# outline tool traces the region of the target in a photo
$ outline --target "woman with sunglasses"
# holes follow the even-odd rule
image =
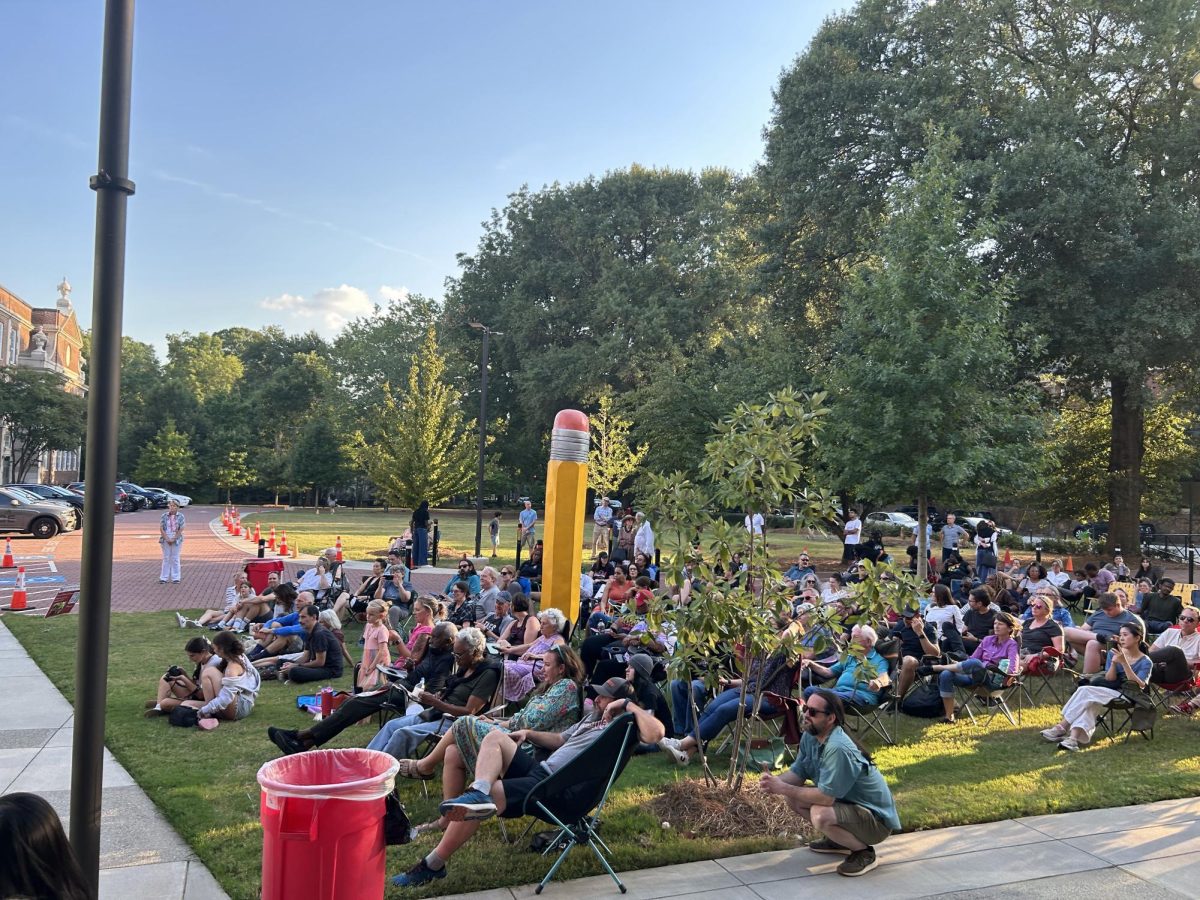
[[[1022,670],[1036,672],[1043,665],[1042,660],[1050,650],[1057,651],[1049,656],[1062,655],[1065,645],[1065,634],[1063,625],[1053,617],[1057,599],[1057,591],[1049,584],[1038,589],[1032,596],[1027,609],[1028,617],[1023,626],[1020,659]]]
[[[578,721],[582,711],[583,666],[578,654],[570,647],[560,644],[551,648],[544,656],[544,678],[530,695],[527,703],[509,718],[493,720],[484,716],[467,715],[459,718],[431,752],[419,759],[401,759],[398,775],[425,780],[431,779],[452,745],[463,760],[467,779],[472,778],[479,749],[486,735],[492,731],[513,732],[527,730],[557,733]],[[459,796],[469,782],[443,784],[445,797]]]

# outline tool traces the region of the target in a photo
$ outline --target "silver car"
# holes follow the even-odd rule
[[[44,499],[17,488],[0,488],[0,532],[22,532],[44,539],[53,537],[59,533],[75,530],[77,519],[74,509],[64,502]]]

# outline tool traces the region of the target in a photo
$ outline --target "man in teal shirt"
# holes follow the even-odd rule
[[[781,776],[763,775],[759,786],[765,793],[780,795],[792,810],[807,820],[826,837],[809,844],[811,851],[844,855],[848,857],[836,868],[839,874],[851,877],[862,875],[876,867],[877,863],[873,846],[901,827],[892,796],[884,778],[867,753],[844,729],[844,710],[841,700],[831,692],[822,688],[808,697],[804,712],[804,731],[795,763]]]

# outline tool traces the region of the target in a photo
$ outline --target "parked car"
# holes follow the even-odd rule
[[[65,485],[65,489],[66,489],[81,496],[85,493],[85,482],[72,482]]]
[[[114,513],[118,513],[133,510],[134,506],[128,497],[125,491],[119,487],[114,486],[113,499],[113,509]],[[66,486],[66,489],[82,498],[86,498],[86,486],[84,482],[72,482]]]
[[[968,515],[961,518],[957,518],[957,522],[963,526],[973,538],[980,523],[993,520],[980,516],[974,516]],[[1013,530],[997,525],[994,530],[1001,536],[1009,535],[1013,534]]]
[[[158,492],[164,496],[163,508],[168,500],[174,499],[180,507],[185,507],[189,506],[191,502],[191,498],[187,496],[161,488],[153,487],[143,487],[147,492]]]
[[[0,488],[0,531],[27,533],[42,539],[50,538],[62,532],[69,532],[76,528],[77,514],[72,506],[63,501],[46,499],[14,487]]]
[[[897,511],[893,512],[885,511],[868,513],[863,521],[869,525],[880,525],[898,527],[904,529],[916,529],[918,525],[918,520],[905,512]]]
[[[1073,537],[1078,540],[1086,538],[1098,543],[1106,540],[1109,529],[1109,523],[1105,521],[1078,524],[1073,531]],[[1150,522],[1140,522],[1139,527],[1139,539],[1144,542],[1153,540],[1158,532],[1156,526]]]
[[[31,484],[20,484],[6,485],[7,488],[15,487],[40,498],[64,502],[73,507],[76,512],[76,528],[81,527],[84,502],[83,496],[55,485]]]
[[[618,500],[610,498],[610,508],[615,512],[623,508],[623,504]],[[601,497],[598,496],[593,499],[593,504],[594,508],[598,508],[601,504]]]
[[[943,516],[935,505],[929,504],[927,507],[927,521],[932,525],[935,530],[939,530],[944,524],[945,520]],[[916,522],[919,518],[919,508],[915,505],[909,506],[902,506],[898,508],[897,512],[906,514]]]
[[[123,481],[117,483],[117,486],[124,490],[134,501],[137,509],[150,508],[155,508],[156,497],[139,486],[130,482]],[[162,506],[165,508],[166,504],[164,499]]]

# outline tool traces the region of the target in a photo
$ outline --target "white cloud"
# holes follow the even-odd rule
[[[409,288],[384,285],[379,287],[374,300],[362,289],[343,283],[340,287],[320,289],[310,297],[285,292],[262,300],[259,305],[262,309],[286,314],[302,319],[319,319],[327,336],[341,329],[350,321],[359,317],[371,315],[377,306],[393,302],[406,303],[410,294]]]
[[[341,329],[350,319],[371,314],[374,310],[375,304],[364,290],[343,283],[340,287],[320,289],[310,297],[286,293],[264,299],[260,304],[262,308],[273,311],[286,312],[299,317],[319,319],[329,333]]]

